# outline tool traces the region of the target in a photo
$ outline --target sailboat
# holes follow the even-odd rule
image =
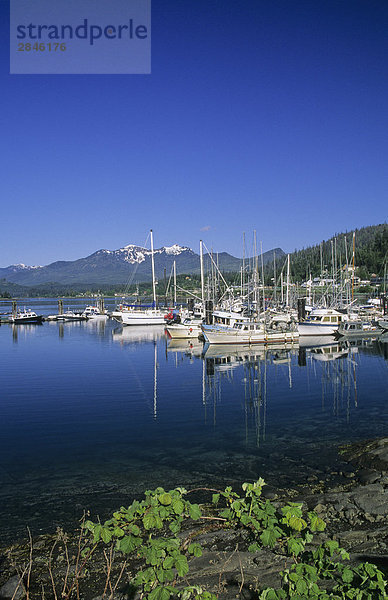
[[[156,308],[156,293],[155,276],[154,257],[153,234],[152,230],[150,230],[151,250],[152,277],[153,293],[153,301],[152,306],[146,307],[143,306],[129,305],[124,306],[121,311],[116,311],[112,313],[113,318],[114,318],[124,325],[165,325],[164,314],[165,313]]]

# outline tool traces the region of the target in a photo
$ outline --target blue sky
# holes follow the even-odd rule
[[[265,250],[280,246],[285,252],[320,242],[337,232],[387,221],[388,117],[388,5],[386,1],[329,0],[325,1],[258,0],[241,3],[236,0],[177,0],[152,3],[152,75],[9,75],[9,6],[7,0],[0,0],[1,20],[0,104],[1,216],[0,267],[19,262],[44,265],[56,260],[74,260],[102,248],[115,249],[130,243],[143,244],[151,227],[154,231],[155,246],[182,244],[198,250],[201,237],[208,248],[241,256],[243,231],[250,249],[254,229]]]

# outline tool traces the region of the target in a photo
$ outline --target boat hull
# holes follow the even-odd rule
[[[34,317],[30,317],[20,318],[16,317],[12,319],[12,323],[15,324],[40,324],[44,321],[43,316],[37,315],[39,316]]]
[[[202,332],[201,328],[197,326],[188,326],[181,324],[176,324],[174,325],[170,325],[165,328],[169,336],[173,339],[187,339],[192,338],[197,339]]]
[[[57,317],[57,321],[86,321],[87,319],[87,317],[80,315],[75,314],[73,315],[68,315],[64,314],[62,315],[58,315]]]
[[[338,324],[326,324],[318,323],[300,322],[298,325],[298,331],[300,336],[333,336],[337,332],[338,328]]]
[[[206,342],[210,344],[248,344],[246,345],[259,344],[286,343],[289,342],[294,343],[299,341],[299,333],[295,331],[287,332],[250,332],[230,330],[226,331],[214,331],[204,330],[203,333]]]
[[[132,311],[122,311],[119,318],[120,322],[124,325],[165,325],[164,314],[158,312],[152,311],[138,311],[140,312]],[[115,316],[116,320],[118,318]]]

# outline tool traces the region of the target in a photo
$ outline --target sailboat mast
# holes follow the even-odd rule
[[[334,249],[333,240],[331,240],[331,253],[332,259],[331,257],[332,263],[332,305],[336,304],[335,303],[335,275],[334,268],[335,270],[334,261]]]
[[[283,271],[282,269],[280,277],[281,283],[280,281],[281,291],[281,303],[283,306],[284,301],[284,297],[283,282]]]
[[[263,254],[262,241],[260,242],[261,254],[261,261],[262,279],[263,298],[263,311],[267,310],[266,309],[265,298],[264,279],[264,271]]]
[[[276,276],[276,265],[275,252],[273,252],[273,258],[274,276],[274,301],[276,305],[277,300],[276,293],[276,283],[277,285]]]
[[[354,298],[354,286],[355,268],[355,232],[353,232],[353,258],[352,262],[353,262],[352,281],[352,302]]]
[[[243,232],[243,252],[242,271],[242,293],[241,291],[242,298],[244,298],[245,288],[245,232]]]
[[[286,297],[286,306],[289,307],[289,296],[290,278],[290,256],[288,253],[287,258],[287,278]]]
[[[177,303],[177,299],[176,278],[176,262],[175,259],[173,264],[174,282],[174,306],[175,308]]]
[[[255,310],[257,314],[259,313],[258,298],[257,288],[258,286],[258,259],[257,255],[256,234],[256,230],[254,230],[254,294]]]
[[[347,240],[345,235],[344,239],[345,245],[345,250],[346,270],[346,303],[349,308],[350,299],[350,297],[349,288],[350,288],[349,283],[349,268],[348,255]]]
[[[204,278],[203,257],[203,242],[204,241],[200,240],[200,261],[201,281],[201,286],[202,306],[202,313],[204,316],[205,306],[205,301],[204,282]]]
[[[156,294],[155,277],[154,256],[153,237],[153,233],[151,228],[150,232],[151,248],[151,253],[152,273],[153,294],[153,300],[154,306],[156,309]]]

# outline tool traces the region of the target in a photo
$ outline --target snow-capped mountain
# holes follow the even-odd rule
[[[151,280],[151,250],[133,244],[129,244],[117,250],[101,249],[87,257],[72,261],[58,261],[45,266],[36,266],[30,267],[23,264],[15,265],[0,269],[0,277],[10,282],[28,286],[48,283],[65,284],[117,284],[131,282],[141,282]],[[171,271],[175,260],[177,273],[200,273],[200,256],[188,247],[175,244],[168,247],[164,247],[154,250],[155,273],[158,278],[163,277],[165,270],[168,277]],[[241,264],[241,260],[226,253],[218,253],[219,268],[224,271],[239,271]],[[264,254],[264,262],[273,258],[273,250]],[[210,262],[210,258],[204,255],[205,268]],[[281,249],[275,249],[275,255],[284,255]]]
[[[8,267],[8,269],[12,270],[14,272],[28,271],[41,268],[43,267],[39,266],[28,266],[22,263],[18,263],[20,264],[15,264]]]
[[[100,250],[99,252],[115,256],[131,264],[144,262],[147,258],[151,256],[151,250],[131,244],[114,251],[106,250]],[[174,244],[173,246],[167,247],[165,246],[159,249],[154,249],[154,257],[164,253],[167,255],[179,256],[183,252],[187,251],[192,252],[190,248],[181,246]]]

